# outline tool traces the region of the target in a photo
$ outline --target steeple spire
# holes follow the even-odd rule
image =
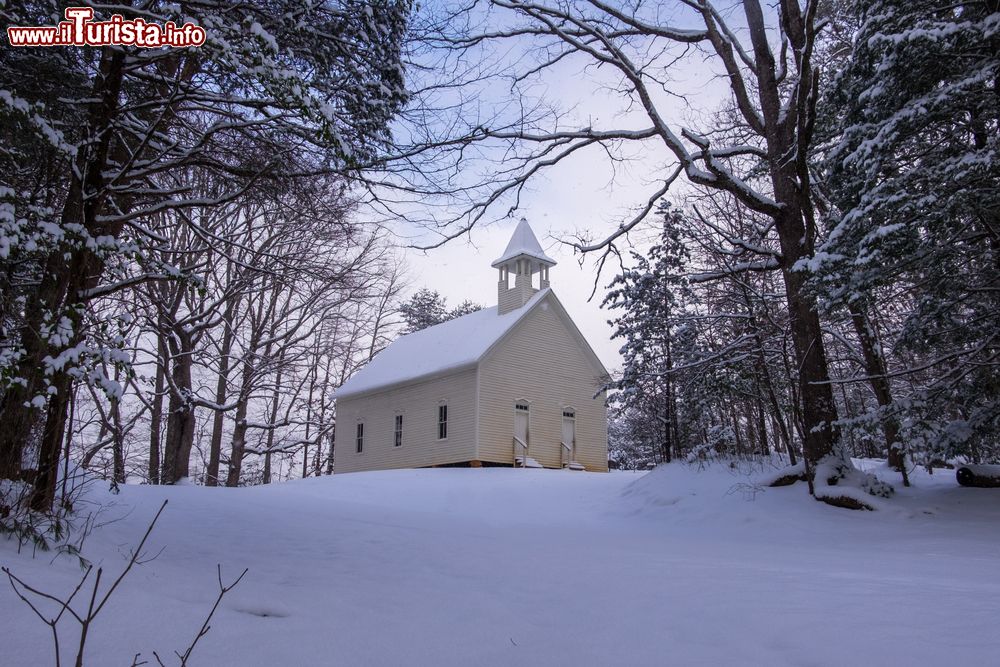
[[[556,265],[556,261],[546,255],[526,219],[522,218],[518,224],[502,256],[493,262],[492,266],[499,269],[498,298],[498,313],[502,315],[525,305],[534,293],[549,286],[549,268]],[[538,288],[533,287],[533,276],[536,272],[540,274]],[[509,283],[509,277],[512,270],[515,275],[513,288]]]

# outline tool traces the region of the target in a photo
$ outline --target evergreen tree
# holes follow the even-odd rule
[[[621,350],[623,365],[621,374],[605,388],[617,391],[611,395],[611,402],[629,440],[640,443],[645,442],[657,459],[668,461],[676,454],[677,427],[676,400],[673,384],[673,349],[682,301],[686,292],[686,284],[682,274],[687,253],[676,227],[683,222],[683,215],[677,210],[664,211],[664,221],[660,241],[645,255],[633,251],[634,267],[625,270],[611,282],[603,305],[623,312],[609,322],[613,328],[612,337],[623,339]]]
[[[818,270],[827,298],[865,316],[871,310],[884,311],[893,363],[888,369],[869,364],[869,374],[907,378],[908,393],[883,406],[902,431],[900,437],[929,456],[981,455],[1000,425],[1000,229],[1000,29],[1000,1],[951,3],[940,0],[872,0],[855,5],[860,26],[852,51],[830,90],[826,112],[836,138],[827,154],[827,180],[832,206],[829,238],[809,268]]]
[[[400,311],[406,323],[405,334],[411,333],[481,310],[483,306],[467,299],[453,309],[448,310],[446,299],[438,292],[425,288],[421,288],[405,303],[400,307]]]
[[[449,319],[445,299],[437,291],[433,291],[427,288],[421,288],[405,303],[400,307],[400,311],[406,323],[405,333],[413,333],[445,321]]]
[[[484,309],[482,305],[467,299],[451,310],[448,314],[448,319],[454,319]]]

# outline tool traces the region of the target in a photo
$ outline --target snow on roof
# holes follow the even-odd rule
[[[501,315],[497,315],[497,307],[488,308],[400,337],[379,353],[365,366],[349,378],[336,392],[338,398],[382,388],[446,371],[473,365],[549,292],[548,288],[535,294],[523,307]]]
[[[557,262],[545,254],[526,219],[522,218],[516,228],[502,256],[491,264],[492,267],[497,267],[510,260],[520,255],[525,255],[538,259],[553,267]]]

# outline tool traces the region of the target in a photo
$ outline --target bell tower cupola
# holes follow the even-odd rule
[[[501,315],[524,306],[536,292],[549,287],[549,269],[557,263],[545,254],[526,219],[522,218],[516,228],[502,256],[491,264],[499,270],[498,297],[498,313]],[[535,273],[539,274],[537,288],[534,283]],[[513,273],[514,278],[512,286],[510,278]]]

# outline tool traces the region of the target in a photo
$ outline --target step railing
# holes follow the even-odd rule
[[[522,460],[522,467],[527,468],[527,461],[529,457],[529,449],[528,444],[523,441],[516,435],[513,438],[514,466],[516,467],[518,456],[518,449],[519,445],[523,449]]]
[[[563,457],[563,460],[561,460],[561,466],[564,467],[574,460],[572,447],[563,441],[560,442],[562,448],[561,453]]]

